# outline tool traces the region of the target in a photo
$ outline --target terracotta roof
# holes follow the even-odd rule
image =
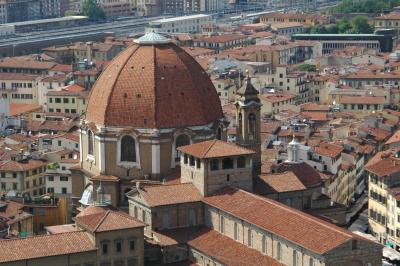
[[[285,192],[294,191],[305,190],[306,188],[293,172],[290,171],[282,173],[266,174],[260,176],[260,179],[265,182],[266,185],[271,189],[271,193],[276,192],[280,193]]]
[[[203,253],[217,261],[223,265],[235,266],[254,265],[266,265],[271,266],[280,265],[284,265],[272,258],[264,255],[259,252],[217,232],[213,230],[204,228],[200,231],[199,236],[188,242],[190,247]]]
[[[41,111],[42,110],[42,106],[41,105],[31,104],[13,103],[10,103],[10,115],[12,116],[16,116],[37,111]]]
[[[220,101],[215,89],[207,74],[193,58],[181,48],[173,44],[159,44],[155,45],[134,45],[126,49],[115,58],[100,75],[91,91],[89,98],[86,115],[86,120],[105,126],[128,126],[144,128],[165,128],[200,125],[205,125],[223,117]]]
[[[264,101],[273,103],[282,102],[296,98],[296,96],[292,94],[288,93],[276,93],[274,94],[264,94],[259,96],[262,102]]]
[[[342,76],[343,79],[400,79],[400,75],[399,73],[391,72],[378,73],[363,71],[360,71],[352,73]]]
[[[53,62],[50,62],[33,60],[28,58],[21,58],[15,57],[13,58],[6,58],[0,59],[0,68],[5,68],[26,69],[30,69],[47,70],[51,69],[57,63]]]
[[[386,158],[382,156],[382,153],[377,153],[370,161],[366,164],[364,168],[368,171],[375,174],[380,177],[383,177],[398,173],[400,172],[400,159],[392,156],[390,156]]]
[[[378,141],[383,141],[391,136],[392,133],[391,132],[380,128],[375,128],[370,127],[366,128],[359,128],[359,131],[364,131],[371,135]]]
[[[219,209],[247,222],[259,227],[278,236],[318,254],[324,254],[336,248],[349,241],[356,239],[364,240],[364,239],[329,223],[270,199],[255,195],[245,191],[230,187],[227,187],[215,195],[202,199],[205,203]]]
[[[46,231],[51,234],[57,234],[62,233],[73,232],[78,231],[78,230],[75,224],[65,224],[61,225],[49,226],[45,227],[45,229]]]
[[[328,105],[320,105],[315,103],[311,103],[311,102],[309,103],[305,103],[300,105],[301,112],[302,111],[315,111],[328,112],[330,108],[329,107]]]
[[[400,142],[400,130],[397,131],[387,140],[385,144],[387,145],[395,143]]]
[[[30,159],[30,160],[25,161],[21,162],[11,160],[1,165],[0,166],[0,170],[5,171],[23,171],[30,170],[45,166],[47,165],[47,163],[43,161]]]
[[[0,250],[3,250],[0,254],[0,262],[8,262],[38,258],[69,254],[86,252],[91,251],[96,251],[96,248],[93,244],[89,236],[86,232],[70,232],[51,235],[45,235],[7,240],[0,240]]]
[[[299,115],[301,116],[308,119],[312,121],[325,121],[329,120],[329,119],[326,112],[317,112],[313,111],[315,112],[303,112]]]
[[[185,146],[180,147],[177,149],[183,153],[191,155],[198,158],[214,158],[219,157],[234,156],[254,154],[254,151],[240,146],[235,144],[219,140],[208,140],[210,141],[205,141]]]
[[[36,75],[33,75],[21,73],[14,73],[4,72],[0,72],[0,80],[15,81],[34,81],[40,76]]]
[[[223,43],[247,38],[247,36],[238,34],[223,34],[219,35],[216,35],[204,37],[200,37],[196,39],[192,40],[195,42],[217,43]]]
[[[145,186],[139,189],[138,191],[148,205],[150,207],[154,207],[168,205],[172,205],[176,204],[185,203],[196,202],[201,201],[202,197],[198,190],[193,184],[189,183],[184,183],[182,184],[161,185],[155,186]]]
[[[326,143],[320,143],[319,146],[315,147],[314,150],[317,154],[328,157],[335,158],[341,154],[341,152],[345,149],[341,146],[336,144]]]
[[[298,22],[285,22],[281,23],[275,23],[271,25],[271,28],[274,29],[283,29],[295,27],[303,27],[303,24]]]
[[[385,14],[381,16],[374,18],[377,20],[400,20],[400,13],[398,12],[392,12],[388,14]]]
[[[195,237],[199,235],[199,227],[184,227],[182,228],[178,228],[170,229],[155,231],[153,232],[154,238],[157,242],[158,245],[163,246],[170,246],[180,244],[185,244],[189,241],[193,239]]]
[[[49,70],[54,71],[65,72],[67,73],[72,72],[72,65],[70,65],[58,64],[54,66]]]
[[[343,96],[342,98],[341,96],[340,103],[343,104],[383,104],[385,100],[383,96]]]
[[[109,175],[95,175],[97,176],[93,176],[89,179],[92,180],[100,181],[111,182],[117,182],[121,179],[115,176]],[[79,160],[78,161],[79,163]]]
[[[109,210],[105,210],[102,212],[98,212],[94,214],[82,215],[77,216],[73,219],[78,225],[83,227],[92,232],[101,232],[117,230],[140,227],[144,227],[143,223],[130,216],[124,212],[120,211]]]

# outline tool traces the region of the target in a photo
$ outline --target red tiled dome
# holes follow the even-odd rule
[[[169,128],[187,126],[204,125],[223,117],[223,114],[219,98],[213,85],[207,74],[193,58],[181,48],[169,42],[158,42],[150,43],[146,41],[129,47],[114,59],[99,77],[90,94],[85,120],[105,126],[115,126],[145,128]]]

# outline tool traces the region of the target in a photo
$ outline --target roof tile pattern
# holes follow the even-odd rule
[[[272,266],[279,265],[283,265],[271,257],[262,255],[261,253],[227,237],[213,230],[207,229],[203,229],[201,233],[198,237],[188,242],[189,246],[206,254],[224,265],[234,266],[253,265],[267,265]]]
[[[78,216],[75,219],[76,223],[93,232],[101,232],[117,230],[131,228],[139,227],[143,227],[144,224],[125,213],[121,211],[107,210],[102,211],[104,212],[98,212],[93,214]]]
[[[201,201],[202,197],[201,195],[194,185],[189,183],[185,183],[181,184],[164,185],[156,186],[145,186],[138,191],[150,207],[154,207],[158,206],[178,204],[183,203],[187,203]]]
[[[79,231],[81,232],[72,232],[50,235],[46,235],[8,240],[0,240],[0,262],[8,262],[29,259],[53,256],[76,253],[91,251],[97,250],[91,241],[89,235],[85,232]]]
[[[207,74],[195,60],[187,52],[170,42],[169,44],[142,45],[138,44],[131,46],[114,59],[101,75],[92,90],[89,99],[86,116],[86,120],[105,126],[127,126],[143,128],[168,128],[182,126],[204,125],[223,117],[221,105],[215,89]]]
[[[227,187],[215,195],[209,197],[205,197],[203,201],[208,204],[231,214],[241,219],[282,237],[303,247],[319,254],[323,254],[353,239],[359,239],[361,238],[345,230],[335,226],[329,223],[318,219],[312,216],[286,206],[273,200],[254,195],[245,191],[230,187]]]
[[[182,152],[194,156],[198,158],[213,158],[230,156],[234,156],[254,154],[254,151],[234,144],[219,140],[211,140],[184,146],[177,148]]]

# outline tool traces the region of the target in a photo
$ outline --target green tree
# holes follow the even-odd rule
[[[326,26],[326,30],[328,34],[337,34],[339,33],[339,29],[338,25],[334,24]]]
[[[105,15],[104,10],[100,7],[96,1],[97,0],[83,0],[82,5],[82,10],[84,15],[89,17],[89,19],[94,20],[101,20],[105,19]]]
[[[316,70],[316,66],[314,65],[308,64],[304,63],[306,64],[302,64],[296,67],[296,70],[300,71],[315,72]]]
[[[324,25],[317,25],[311,29],[311,33],[314,34],[326,34],[327,32],[327,31]]]
[[[346,33],[351,30],[351,25],[348,19],[343,18],[339,20],[337,24],[338,26],[338,32],[341,33]]]
[[[366,17],[362,16],[357,16],[351,20],[351,24],[352,32],[358,34],[362,34],[373,33],[373,27],[368,23],[368,19]]]

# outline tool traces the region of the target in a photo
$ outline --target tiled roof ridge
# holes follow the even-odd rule
[[[100,226],[111,212],[111,210],[107,210],[104,214],[103,216],[93,230],[93,232],[96,232]]]
[[[105,112],[106,114],[108,111],[109,106],[110,108],[110,101],[112,98],[113,94],[115,90],[115,86],[117,82],[118,78],[123,70],[125,66],[129,60],[135,53],[139,48],[140,46],[138,45],[134,47],[134,51],[131,53],[130,54],[121,65],[118,65],[119,68],[118,71],[117,75],[115,75],[115,78],[113,82],[110,94],[108,95],[106,107]],[[107,121],[106,122],[104,119],[103,124],[106,124]],[[121,53],[121,58],[123,54],[124,56],[124,53]],[[92,89],[91,91],[93,91]],[[108,117],[107,115],[106,117]]]
[[[321,226],[330,230],[332,230],[343,235],[352,238],[356,236],[350,232],[347,232],[343,229],[339,228],[335,228],[336,226],[327,223],[306,213],[300,211],[292,208],[282,203],[275,201],[271,199],[265,198],[259,195],[234,187],[231,186],[227,188],[229,188],[233,189],[237,191],[240,191],[266,203],[273,205],[281,209],[284,209],[293,214],[301,216],[303,218],[316,223]],[[299,243],[294,240],[290,239],[285,238],[287,237],[279,236],[286,239],[291,242],[295,243],[301,246],[303,245]],[[247,221],[252,224],[254,223],[249,221]],[[218,193],[214,195],[218,196]],[[243,218],[241,219],[245,220],[247,219]],[[224,211],[229,213],[229,211]],[[214,196],[209,196],[212,197]]]
[[[22,238],[17,238],[5,239],[1,239],[0,241],[7,241],[11,242],[12,241],[18,241],[22,239],[30,239],[34,238],[36,239],[41,238],[45,238],[50,236],[54,236],[55,235],[44,234],[42,235],[35,235],[29,236]],[[82,230],[76,230],[78,231],[64,232],[61,233],[55,234],[59,236],[61,235],[76,234],[81,233],[86,231]]]
[[[152,114],[154,123],[157,124],[157,121],[158,105],[156,104],[157,100],[157,94],[156,85],[158,80],[157,78],[157,74],[156,69],[157,71],[156,64],[156,59],[157,61],[156,55],[156,51],[154,43],[151,47],[153,56],[153,61],[152,59],[153,67],[152,65],[154,78],[152,89],[153,89],[153,96],[154,94],[153,103],[154,111]]]
[[[186,61],[182,60],[181,56],[177,56],[178,60],[180,61],[187,71],[185,72],[188,73],[190,76],[190,81],[193,85],[195,85],[194,82],[193,71],[189,71],[189,68],[186,63],[187,63]],[[178,51],[186,55],[184,56],[193,57],[183,49],[176,45],[173,45],[173,49],[178,55]],[[198,62],[197,60],[190,61],[191,64],[197,64],[200,68],[203,74],[205,70],[203,68]],[[201,106],[203,110],[202,111],[203,113],[207,113],[205,109],[206,107],[207,106],[203,104]],[[199,94],[203,94],[204,93],[199,91]],[[215,89],[215,93],[217,93],[216,91]],[[199,96],[202,97],[202,95]],[[219,100],[219,97],[218,98]]]
[[[246,193],[250,195],[252,195],[264,201],[277,206],[282,209],[286,209],[292,213],[302,216],[302,217],[315,222],[325,227],[326,228],[331,229],[349,237],[353,237],[353,235],[349,232],[345,231],[345,230],[324,221],[299,210],[295,209],[277,201],[271,200],[273,199],[268,199],[256,194],[251,193],[247,191],[241,189],[237,189],[239,190]]]
[[[204,152],[203,156],[204,158],[215,144],[216,144],[217,140],[215,139],[211,141],[210,145],[206,151]]]

